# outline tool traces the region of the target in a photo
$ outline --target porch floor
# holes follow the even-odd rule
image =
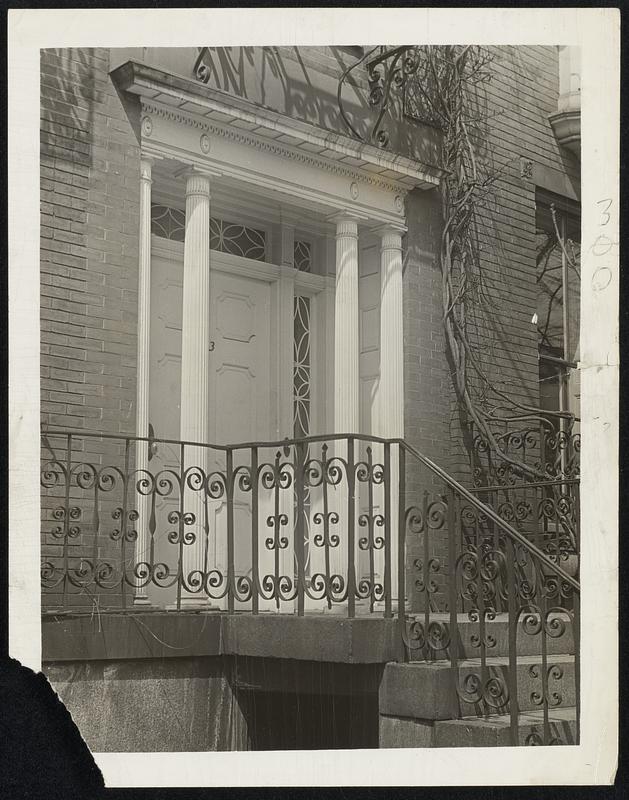
[[[42,620],[43,661],[57,661],[231,655],[345,663],[386,663],[400,658],[400,639],[397,619],[374,614],[361,614],[352,619],[328,612],[311,612],[303,616],[266,612],[255,614],[240,612],[232,614],[221,611],[185,611],[175,612],[150,610],[133,611],[44,614]]]

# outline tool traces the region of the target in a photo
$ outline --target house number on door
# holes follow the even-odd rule
[[[214,351],[215,347],[215,343],[214,341],[210,341],[209,346],[209,352]]]

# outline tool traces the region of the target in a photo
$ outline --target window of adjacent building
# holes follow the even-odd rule
[[[580,218],[578,206],[558,197],[539,192],[536,199],[536,261],[537,297],[536,320],[538,334],[540,403],[541,408],[550,411],[569,411],[579,415],[579,395],[576,365],[579,355],[580,283]]]

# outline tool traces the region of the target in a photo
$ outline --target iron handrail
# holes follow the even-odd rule
[[[477,493],[495,491],[519,490],[552,486],[570,484],[580,484],[579,478],[561,478],[546,481],[532,482],[525,482],[517,484],[499,484],[478,486],[474,486],[470,491]]]
[[[559,577],[580,593],[580,583],[566,572],[538,547],[531,542],[527,538],[499,516],[491,507],[481,501],[469,490],[453,478],[444,470],[409,444],[401,440],[395,440],[400,442],[404,449],[445,482],[451,488],[502,529],[512,541],[525,548],[532,555]]]
[[[132,434],[113,434],[101,433],[76,429],[60,429],[49,427],[42,430],[42,435],[84,437],[114,440],[125,440],[150,443],[151,444],[166,444],[181,445],[226,451],[256,448],[279,448],[293,445],[344,440],[351,439],[382,444],[404,444],[403,439],[390,439],[366,434],[352,433],[324,434],[293,438],[287,437],[279,440],[242,442],[226,445],[188,440],[163,438],[155,436],[139,436]]]

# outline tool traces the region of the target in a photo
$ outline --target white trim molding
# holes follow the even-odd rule
[[[369,221],[369,225],[404,222],[404,197],[413,188],[427,189],[436,188],[444,174],[443,170],[362,142],[340,133],[332,132],[190,79],[175,75],[136,61],[129,61],[113,71],[111,76],[118,89],[139,96],[142,109],[142,148],[149,154],[220,173],[222,186],[249,186],[280,203],[298,204],[302,210],[323,214],[345,210],[349,206],[353,212]]]
[[[346,135],[324,130],[316,126],[208,86],[195,80],[176,75],[131,59],[111,72],[111,76],[119,89],[141,96],[144,102],[166,109],[181,123],[195,126],[206,132],[212,127],[218,131],[221,122],[228,124],[225,129],[245,135],[244,131],[255,131],[255,138],[260,141],[271,140],[275,146],[291,151],[290,145],[301,146],[306,144],[311,156],[319,147],[318,160],[330,162],[352,161],[356,167],[356,175],[373,173],[385,180],[392,179],[405,186],[407,190],[418,187],[427,189],[437,185],[444,174],[443,170],[356,140]]]

